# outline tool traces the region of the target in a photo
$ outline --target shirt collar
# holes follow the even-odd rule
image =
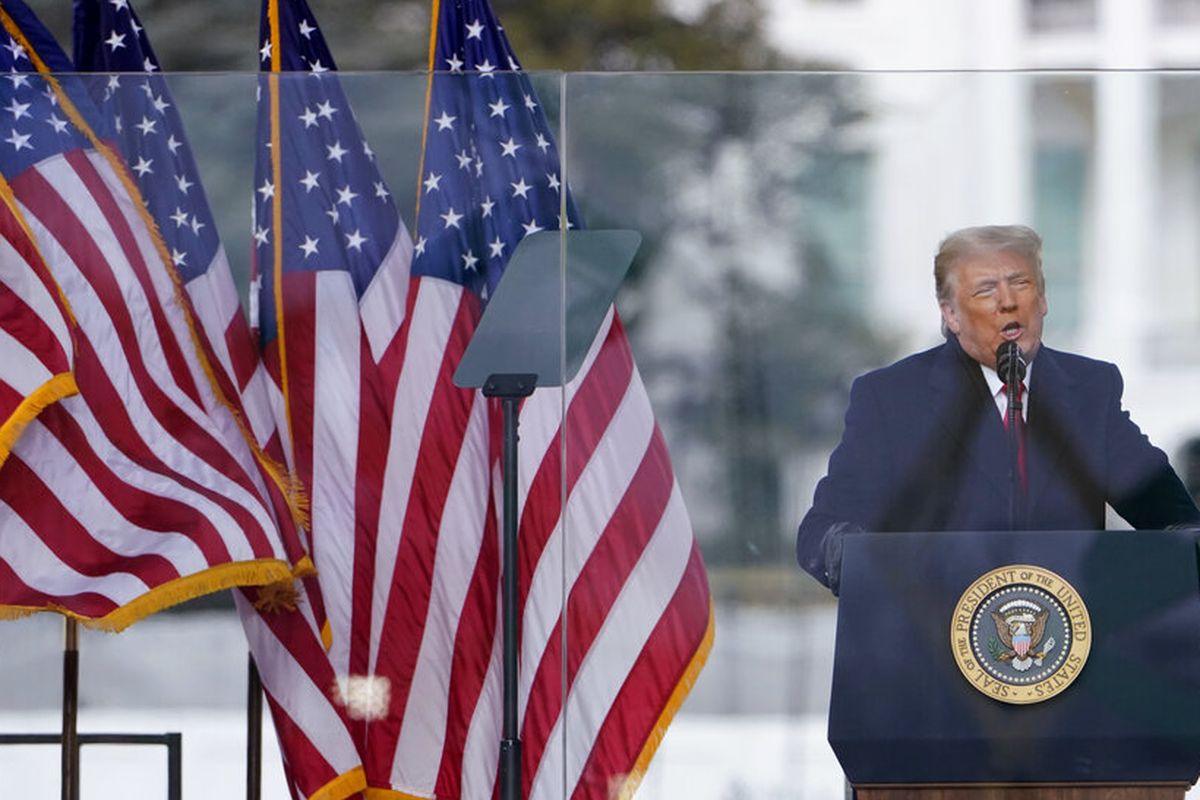
[[[997,373],[993,368],[980,364],[979,365],[985,380],[993,397],[1000,393],[1004,385]],[[1025,388],[1027,394],[1030,390],[1034,362],[1030,361],[1026,366],[1026,372],[1022,382]]]

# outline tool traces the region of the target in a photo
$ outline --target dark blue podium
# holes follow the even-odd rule
[[[1088,532],[898,533],[851,535],[845,542],[828,738],[860,800],[914,798],[1181,798],[1200,772],[1200,574],[1195,533],[1092,531]],[[998,687],[983,669],[1021,685],[1003,691],[1010,696],[1045,686],[1050,699],[1022,704],[997,700]],[[1014,565],[1037,568],[1020,572],[1043,581],[1005,583],[1003,568]],[[1089,644],[1082,668],[1070,670],[1069,647]],[[1021,656],[1016,652],[1031,628],[1043,641]],[[1073,639],[1069,619],[1078,612],[1045,609],[1085,606]],[[1069,589],[1052,588],[1042,572],[1060,576]],[[1066,621],[1051,636],[1043,617]],[[1035,602],[1019,599],[1031,585]],[[1047,651],[1031,666],[1037,647]],[[1059,677],[1048,672],[1062,661]]]

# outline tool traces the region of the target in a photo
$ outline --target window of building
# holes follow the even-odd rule
[[[1031,30],[1037,32],[1044,32],[1093,28],[1097,26],[1097,0],[1027,0],[1028,25]]]
[[[1159,23],[1165,25],[1196,24],[1200,23],[1200,0],[1159,0],[1157,4],[1157,18]]]
[[[825,284],[831,291],[834,300],[850,310],[859,311],[868,294],[865,286],[867,266],[870,262],[870,227],[868,213],[869,156],[863,151],[830,151],[817,158],[811,183],[813,190],[805,195],[802,222],[806,250],[805,257],[811,268],[823,274]]]
[[[1089,78],[1048,77],[1037,80],[1033,95],[1033,224],[1042,236],[1047,292],[1053,311],[1046,319],[1048,333],[1069,334],[1077,330],[1081,322],[1084,267],[1088,254],[1091,178],[1094,154],[1094,88]]]

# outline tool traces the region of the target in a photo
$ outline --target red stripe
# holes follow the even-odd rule
[[[3,292],[0,296],[0,320],[4,320],[4,327],[38,356],[53,375],[67,371],[70,367],[69,356],[44,320],[15,293]],[[6,204],[0,204],[0,236],[4,237],[26,263],[32,275],[36,277],[51,298],[58,312],[65,321],[68,316],[58,289],[37,249]],[[15,327],[15,320],[26,320],[28,328]]]
[[[371,614],[375,583],[376,535],[378,531],[383,482],[387,465],[390,435],[390,408],[385,406],[380,376],[374,365],[365,331],[361,333],[360,356],[359,430],[355,479],[355,536],[353,562],[354,583],[352,597],[350,641],[350,669],[353,674],[367,674],[369,669]]]
[[[4,559],[0,559],[0,604],[28,607],[48,608],[57,605],[68,607],[76,613],[89,618],[101,618],[119,607],[110,599],[99,594],[90,592],[77,594],[67,597],[47,594],[26,585]]]
[[[402,369],[413,319],[414,310],[424,279],[414,277],[409,279],[409,288],[406,300],[406,307],[404,321],[380,358],[377,367],[383,393],[383,401],[388,413],[388,421],[390,425],[396,390]]]
[[[168,367],[177,386],[199,406],[203,407],[199,392],[187,367],[187,362],[162,309],[148,266],[143,259],[133,232],[109,188],[83,151],[73,150],[63,155],[73,168],[111,228],[123,253],[128,261],[134,276],[148,300],[147,306]],[[94,241],[71,211],[57,217],[68,224],[66,234],[82,234],[88,245],[94,247]],[[75,261],[85,273],[91,272],[90,266],[102,262],[107,269],[109,265],[103,254],[95,251],[100,260]],[[43,224],[55,233],[59,241],[69,250],[71,238],[64,239],[58,232],[52,218],[42,217]],[[14,190],[21,194],[18,184],[27,176],[38,174],[36,170],[26,170],[14,184]],[[174,269],[167,265],[160,265],[164,269]]]
[[[34,356],[51,375],[67,372],[70,368],[70,360],[61,343],[49,324],[17,294],[0,283],[0,327]],[[12,268],[20,268],[11,264]]]
[[[473,390],[456,389],[451,378],[474,329],[476,298],[465,291],[460,299],[433,392],[416,462],[417,466],[402,527],[403,534],[397,552],[394,575],[386,611],[388,623],[382,630],[378,650],[380,656],[376,671],[391,678],[391,708],[388,717],[372,726],[372,750],[366,756],[368,774],[390,774],[391,760],[411,686],[427,614],[440,524],[449,487],[456,467],[475,394]]]
[[[283,341],[286,349],[287,369],[287,397],[293,456],[292,469],[312,498],[312,456],[316,341],[316,273],[311,271],[285,272],[282,283],[285,336],[276,338],[273,350],[278,354],[278,342]]]
[[[598,633],[612,605],[658,527],[672,494],[674,479],[667,449],[660,430],[656,427],[643,459],[625,494],[576,580],[568,598],[568,683],[572,685],[580,664]]]
[[[55,232],[56,237],[88,279],[107,310],[136,386],[142,394],[151,413],[174,439],[228,478],[235,481],[254,497],[258,497],[258,489],[238,463],[211,434],[182,411],[159,387],[148,371],[137,346],[136,328],[124,300],[122,291],[95,242],[55,191],[36,170],[26,170],[18,179],[32,213]],[[114,443],[145,466],[154,465],[154,471],[171,472],[151,452],[131,425],[119,398],[84,337],[80,336],[76,345],[81,355],[75,371],[81,392],[98,415]],[[214,500],[232,514],[246,532],[256,557],[273,556],[272,547],[261,527],[244,508],[180,475],[179,479]],[[83,351],[89,351],[89,359],[84,364]],[[101,403],[94,393],[105,395]],[[117,426],[109,430],[111,421]]]
[[[489,659],[497,629],[497,588],[500,578],[500,555],[494,502],[489,492],[484,530],[480,551],[464,602],[451,658],[447,715],[442,757],[435,787],[436,797],[460,797],[462,789],[462,760],[470,724],[478,703],[489,667]]]
[[[611,608],[654,533],[670,498],[674,482],[666,450],[657,427],[649,446],[621,501],[609,520],[570,591],[567,604],[567,686],[569,692],[581,662],[591,648]],[[522,731],[526,792],[531,785],[550,733],[560,716],[562,708],[562,676],[561,615],[537,668],[523,722]]]
[[[25,399],[25,393],[18,391],[2,380],[0,380],[0,425],[7,421]]]
[[[169,560],[157,554],[121,555],[94,538],[88,528],[60,503],[54,491],[19,457],[12,457],[5,465],[5,480],[0,483],[0,501],[7,503],[45,545],[70,569],[90,577],[102,577],[110,574],[126,572],[140,579],[151,589],[179,577],[179,573]],[[85,487],[70,487],[82,492]],[[58,486],[60,491],[68,487]]]
[[[626,390],[633,370],[632,357],[622,330],[614,315],[614,322],[593,364],[581,383],[567,410],[567,458],[566,491],[570,493],[608,426]],[[554,435],[529,489],[522,514],[520,535],[522,547],[519,574],[519,605],[523,608],[534,570],[557,523],[561,510],[560,494],[562,482],[560,435]]]
[[[313,444],[315,404],[314,395],[316,339],[316,273],[311,271],[284,273],[282,284],[286,334],[283,338],[288,368],[288,385],[287,400],[291,430],[291,471],[301,482],[310,501],[313,497]],[[318,627],[324,627],[329,620],[317,579],[305,581]],[[280,336],[267,347],[268,363],[275,365],[277,371]],[[320,544],[310,524],[308,532],[307,551],[315,557]]]
[[[0,327],[34,356],[52,376],[70,370],[70,362],[68,356],[54,332],[44,319],[17,294],[0,285]]]
[[[243,419],[247,418],[242,398],[242,387],[235,384],[234,380],[227,372],[222,361],[219,357],[207,330],[204,325],[196,324],[195,330],[202,355],[211,367],[211,373],[221,397]],[[240,313],[235,313],[230,323],[221,336],[229,350],[232,358],[234,350],[229,343],[230,332],[242,318]],[[200,317],[195,311],[195,305],[190,295],[184,292],[185,301],[189,307],[192,319],[199,321]],[[251,343],[247,339],[242,347],[249,347]]]
[[[233,371],[232,377],[236,384],[238,396],[242,394],[257,370],[259,359],[255,342],[247,321],[238,307],[232,314],[226,327],[224,338]]]
[[[283,758],[284,771],[291,789],[293,784],[297,784],[305,797],[310,797],[323,786],[337,777],[337,772],[324,758],[319,749],[308,737],[304,730],[295,723],[269,691],[266,695]]]
[[[693,544],[691,555],[680,584],[616,697],[599,731],[579,780],[571,796],[573,800],[607,800],[611,795],[612,780],[621,779],[630,771],[652,732],[659,717],[696,653],[707,630],[709,610],[709,590],[699,549]]]

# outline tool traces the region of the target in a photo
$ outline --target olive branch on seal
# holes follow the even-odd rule
[[[989,654],[994,660],[1003,661],[1008,660],[1006,656],[1011,658],[1006,648],[1003,648],[995,637],[990,637],[987,643],[987,647]]]

